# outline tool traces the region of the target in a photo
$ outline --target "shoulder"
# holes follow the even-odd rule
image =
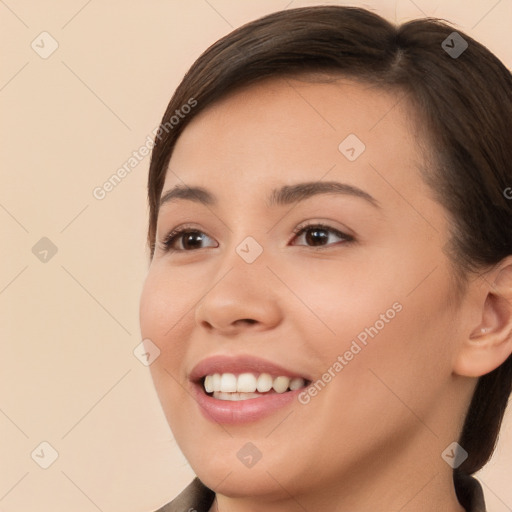
[[[154,512],[208,512],[214,500],[215,492],[207,487],[196,477],[175,499]]]

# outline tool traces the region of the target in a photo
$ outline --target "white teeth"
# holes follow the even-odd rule
[[[236,401],[245,400],[249,399],[262,397],[263,395],[256,393],[238,393],[240,392],[232,393],[214,392],[213,397],[217,399],[229,401]]]
[[[241,392],[248,393],[256,391],[256,386],[257,380],[255,376],[251,373],[243,373],[238,376],[237,387],[236,391]]]
[[[208,393],[210,393],[214,391],[213,384],[213,377],[212,375],[208,375],[205,379],[204,384],[205,391]]]
[[[300,388],[304,386],[306,384],[305,383],[304,379],[300,378],[295,378],[290,381],[289,387],[292,391]]]
[[[217,391],[217,392],[221,390],[221,375],[218,373],[217,373],[212,376],[212,391]]]
[[[234,374],[228,373],[226,373],[221,375],[220,391],[225,392],[236,392],[237,390],[237,378]]]
[[[274,379],[273,384],[273,388],[276,392],[277,393],[284,393],[288,388],[290,381],[291,380],[287,377],[281,377],[281,376]]]
[[[261,393],[265,393],[273,391],[280,394],[289,390],[293,391],[304,387],[306,383],[304,379],[299,377],[291,378],[284,376],[280,376],[273,378],[269,373],[263,373],[258,376],[249,372],[238,375],[228,373],[207,375],[204,380],[204,388],[207,393],[213,393],[215,398],[226,400],[242,400],[261,396]]]
[[[268,391],[272,388],[273,380],[270,374],[264,373],[258,377],[257,382],[257,391],[262,393]]]

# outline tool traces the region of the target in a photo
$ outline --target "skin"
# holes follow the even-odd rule
[[[173,434],[197,476],[218,494],[211,510],[224,512],[329,510],[336,511],[463,511],[455,496],[451,468],[440,455],[457,438],[478,377],[499,366],[510,354],[512,267],[510,260],[471,281],[464,297],[456,297],[452,268],[442,248],[448,240],[449,218],[420,177],[422,157],[418,149],[410,108],[394,94],[346,80],[324,83],[275,78],[244,88],[213,104],[191,121],[176,144],[162,192],[180,184],[204,186],[218,197],[218,205],[209,207],[183,200],[161,206],[157,226],[157,248],[150,265],[140,304],[141,333],[159,347],[161,354],[150,367],[155,387]],[[219,425],[204,418],[190,392],[187,374],[201,359],[216,354],[252,354],[319,379],[364,329],[371,326],[397,301],[403,308],[306,406],[296,402],[262,420],[242,425]],[[304,181],[338,181],[358,187],[377,199],[380,209],[355,196],[320,194],[291,205],[268,208],[264,204],[272,188]],[[166,253],[159,244],[170,230],[185,222],[204,233],[201,248]],[[292,231],[305,222],[326,224],[356,238],[349,244],[332,232],[324,242]],[[351,163],[337,147],[352,132],[367,145],[365,151]],[[249,235],[263,247],[263,253],[250,265],[239,256],[235,248]],[[236,454],[250,440],[263,456],[251,469],[242,465]],[[183,248],[183,236],[175,242],[175,248]]]

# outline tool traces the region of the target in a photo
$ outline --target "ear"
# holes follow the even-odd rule
[[[454,373],[462,376],[473,377],[479,377],[491,372],[502,364],[512,353],[512,255],[501,261],[498,266],[483,276],[482,283],[475,292],[477,307],[472,311],[471,320],[475,320],[462,341],[454,365]]]

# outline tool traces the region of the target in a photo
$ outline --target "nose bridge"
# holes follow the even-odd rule
[[[269,272],[266,266],[270,255],[269,238],[259,216],[254,208],[250,209],[249,204],[246,209],[252,212],[249,214],[243,214],[238,217],[237,221],[232,224],[229,238],[229,242],[225,247],[225,252],[221,253],[219,267],[227,269],[233,269],[230,271],[239,273],[248,280],[255,279],[262,284],[268,277]]]
[[[196,321],[200,323],[205,321],[214,327],[221,329],[232,325],[239,320],[248,320],[252,323],[274,323],[279,315],[279,307],[270,282],[274,277],[267,267],[268,255],[262,244],[250,235],[243,238],[241,242],[232,244],[227,250],[231,253],[220,256],[218,271],[210,284],[209,288],[196,307]]]

